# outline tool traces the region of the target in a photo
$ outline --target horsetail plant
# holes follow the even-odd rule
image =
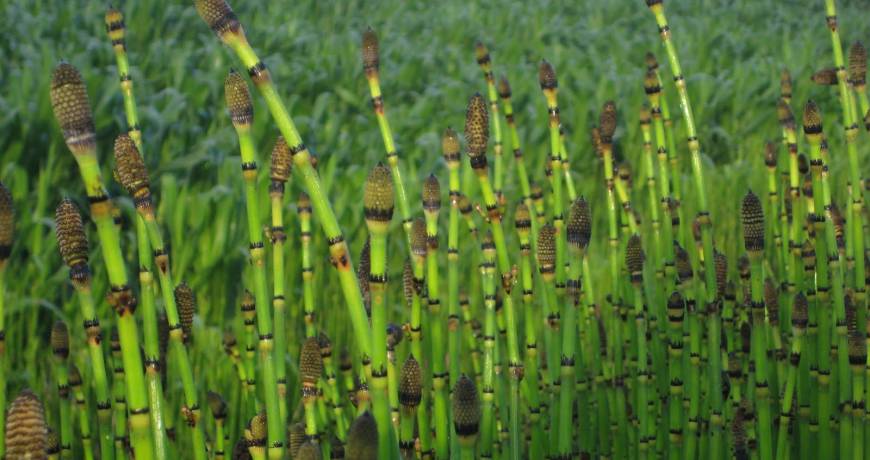
[[[762,459],[768,460],[772,458],[774,448],[772,444],[771,427],[771,411],[769,400],[768,368],[767,363],[767,326],[765,320],[765,309],[763,291],[762,255],[764,251],[765,241],[765,230],[763,209],[759,198],[750,191],[743,199],[741,210],[745,248],[749,255],[751,275],[752,340],[751,350],[755,365],[755,394],[758,408],[759,451]]]
[[[168,322],[171,352],[181,378],[185,400],[183,411],[187,423],[192,429],[193,454],[197,458],[204,458],[206,454],[205,437],[200,421],[200,407],[191,365],[186,346],[191,332],[194,304],[192,292],[184,283],[175,287],[169,257],[155,215],[147,169],[135,144],[129,136],[122,134],[116,138],[114,149],[117,179],[134,200],[138,217],[144,222],[154,259]]]
[[[368,28],[362,35],[362,41],[361,45],[363,66],[366,79],[368,83],[372,107],[377,119],[386,152],[387,162],[389,166],[396,195],[396,200],[402,219],[402,225],[405,232],[408,245],[410,251],[411,230],[412,222],[405,185],[402,176],[399,161],[399,156],[392,131],[386,114],[383,96],[380,85],[380,55],[378,38],[374,30]]]
[[[253,106],[247,84],[237,72],[231,71],[225,81],[225,96],[231,119],[238,136],[242,165],[242,174],[245,185],[245,191],[248,231],[250,244],[249,251],[254,273],[254,295],[256,303],[259,362],[261,369],[262,392],[266,407],[269,437],[268,448],[269,459],[279,458],[283,455],[284,441],[283,423],[280,414],[276,370],[272,313],[269,308],[265,261],[265,253],[259,215],[259,199],[256,192],[257,166],[256,152],[251,134],[251,125],[253,121]]]
[[[4,306],[6,290],[5,281],[5,272],[8,260],[11,254],[14,234],[15,211],[13,205],[13,201],[10,190],[0,181],[0,458],[5,454],[5,419],[6,397],[6,383],[7,379],[5,353],[5,317]]]
[[[82,387],[83,383],[81,374],[78,368],[75,364],[71,363],[68,370],[69,380],[69,385],[74,398],[79,422],[79,432],[82,445],[83,455],[86,460],[92,460],[94,456],[92,449],[92,441],[91,434],[90,419],[86,394]]]
[[[70,340],[68,328],[65,322],[57,320],[52,327],[49,341],[55,360],[56,367],[54,369],[59,401],[60,446],[61,456],[65,458],[71,458],[72,452],[71,446],[73,435],[72,416],[68,366],[68,361],[70,349]]]
[[[495,381],[495,358],[494,354],[496,335],[496,317],[495,255],[496,249],[490,232],[486,232],[481,242],[481,248],[482,258],[480,264],[480,268],[483,288],[485,312],[485,320],[483,341],[484,345],[484,357],[482,381],[482,413],[480,421],[481,437],[481,449],[479,454],[481,458],[493,458],[493,437],[495,433]]]
[[[154,452],[153,441],[151,435],[147,393],[139,347],[138,328],[133,315],[136,307],[136,300],[129,285],[120,246],[119,236],[112,217],[112,204],[104,189],[96,154],[96,145],[93,120],[85,86],[77,69],[67,63],[61,63],[56,67],[52,79],[50,94],[53,108],[68,147],[76,161],[90,201],[91,217],[96,224],[111,285],[110,303],[118,315],[118,325],[123,346],[123,356],[129,401],[134,450],[139,458],[151,458]]]
[[[84,321],[83,325],[87,339],[92,376],[96,400],[97,416],[99,426],[98,435],[100,446],[101,458],[113,459],[111,402],[108,384],[108,377],[102,347],[102,331],[96,313],[92,290],[90,269],[88,263],[88,242],[81,216],[75,203],[69,199],[63,199],[57,207],[55,216],[57,241],[62,258],[69,268],[69,278],[76,292]]]
[[[359,415],[355,420],[351,426],[348,435],[348,440],[345,452],[347,460],[374,460],[378,459],[379,446],[378,429],[376,420],[370,412],[366,411]]]
[[[157,316],[154,295],[152,249],[146,224],[141,215],[136,215],[136,227],[139,263],[140,303],[142,308],[146,377],[148,388],[152,431],[155,443],[155,452],[160,459],[166,458],[168,449],[164,414],[165,406],[159,374],[159,357],[157,353]],[[126,51],[126,29],[123,14],[118,10],[110,6],[105,15],[106,29],[114,51],[128,128],[127,134],[136,146],[140,154],[144,152],[137,106],[133,91],[133,82],[130,72],[128,57]]]
[[[43,404],[31,390],[25,389],[15,398],[6,410],[5,429],[5,454],[7,459],[47,459],[48,443],[48,429],[45,419]]]
[[[490,120],[492,125],[494,162],[493,173],[493,190],[497,200],[500,204],[504,198],[503,193],[503,184],[504,170],[502,136],[501,122],[498,109],[498,93],[492,69],[491,57],[488,49],[482,42],[478,41],[475,45],[475,54],[476,60],[483,73],[487,88],[487,96],[491,113]]]
[[[386,271],[387,249],[387,235],[394,208],[394,185],[389,169],[379,163],[370,173],[365,184],[364,193],[364,213],[369,232],[371,248],[370,258],[371,264],[368,282],[371,290],[372,346],[372,373],[373,407],[378,426],[379,440],[379,457],[384,458],[391,456],[394,450],[392,446],[390,414],[388,391],[387,358],[387,302],[386,298],[387,276]]]
[[[451,128],[447,128],[442,135],[442,154],[448,169],[449,177],[449,194],[450,204],[448,228],[447,269],[448,292],[447,299],[448,331],[447,354],[451,357],[460,357],[462,332],[460,327],[459,284],[459,226],[460,178],[459,174],[460,160],[460,147],[457,133]],[[448,382],[455,385],[460,373],[460,360],[451,358],[450,362]]]
[[[481,411],[477,389],[473,380],[463,374],[459,379],[455,386],[452,398],[452,409],[454,429],[458,436],[460,449],[459,458],[465,460],[475,458],[475,444],[478,436]]]
[[[416,412],[422,398],[422,385],[423,373],[418,362],[411,353],[403,364],[398,383],[398,394],[401,407],[401,418],[400,447],[403,458],[408,459],[416,458],[415,453],[414,431],[416,418]]]
[[[502,225],[502,216],[489,180],[486,152],[489,136],[489,117],[483,97],[476,93],[469,101],[466,112],[465,133],[466,142],[470,163],[478,179],[486,208],[490,228],[497,255],[498,270],[501,275],[502,288],[505,292],[503,304],[507,333],[507,352],[510,383],[509,404],[511,455],[515,459],[519,454],[520,435],[519,426],[519,383],[523,375],[523,366],[519,356],[517,330],[517,322],[511,293],[513,285],[512,270]]]
[[[286,325],[286,312],[284,264],[284,249],[286,237],[283,214],[284,207],[283,202],[286,182],[290,179],[292,163],[290,151],[283,137],[279,136],[276,141],[271,153],[269,194],[271,206],[271,226],[269,230],[269,234],[273,250],[273,297],[272,302],[274,318],[275,338],[275,350],[287,350]],[[278,386],[279,408],[282,420],[287,420],[286,382],[286,359],[276,359],[276,377]]]
[[[438,222],[441,205],[441,191],[439,182],[434,175],[430,175],[423,183],[422,200],[426,226],[426,275],[428,314],[430,334],[430,344],[432,380],[435,441],[435,453],[437,458],[443,459],[449,456],[449,422],[448,403],[449,375],[445,368],[445,334],[442,317],[440,294]]]
[[[310,246],[311,242],[311,220],[312,208],[310,199],[305,192],[300,192],[297,202],[297,211],[300,227],[301,253],[301,266],[303,286],[303,303],[305,330],[308,337],[313,336],[315,332],[314,324],[315,320],[314,287],[314,271],[312,263]]]
[[[305,434],[310,439],[318,439],[320,435],[315,405],[318,393],[317,386],[323,370],[323,364],[318,341],[316,337],[309,337],[305,339],[301,348],[299,362],[299,374],[302,390],[302,400],[304,405],[305,417]]]
[[[371,356],[371,335],[366,323],[365,311],[348,249],[331,206],[323,192],[319,178],[311,163],[311,155],[304,145],[293,121],[284,104],[278,94],[269,72],[247,41],[243,27],[228,4],[223,0],[195,0],[195,5],[199,14],[216,35],[235,52],[237,56],[249,73],[255,85],[264,98],[282,135],[290,146],[293,162],[302,178],[303,183],[319,216],[325,235],[330,244],[330,256],[338,272],[343,293],[346,301],[358,346],[359,354],[366,369]]]
[[[125,392],[125,372],[123,364],[121,347],[118,328],[113,326],[110,333],[110,341],[109,346],[111,353],[111,364],[113,369],[112,392],[114,403],[114,448],[115,452],[114,457],[119,458],[127,458],[129,449],[128,422],[127,412],[128,408],[128,402]]]
[[[410,330],[409,336],[411,355],[421,363],[431,362],[428,348],[424,342],[424,326],[429,324],[428,315],[422,308],[423,297],[425,264],[428,242],[426,225],[424,219],[416,218],[412,224],[412,238],[413,292],[409,326]],[[418,430],[422,455],[433,455],[430,435],[429,402],[429,396],[431,388],[428,377],[431,373],[431,369],[426,369],[426,377],[423,382],[423,396],[417,411]]]
[[[227,439],[227,435],[225,431],[225,422],[228,415],[228,409],[227,404],[221,395],[210,390],[207,394],[207,400],[215,425],[215,432],[213,450],[214,456],[216,460],[223,460],[225,456],[225,446]]]

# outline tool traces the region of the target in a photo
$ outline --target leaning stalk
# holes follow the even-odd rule
[[[518,349],[517,324],[511,291],[513,284],[511,267],[501,221],[502,219],[496,196],[490,184],[487,165],[486,152],[489,135],[488,114],[482,97],[477,93],[469,102],[466,117],[465,135],[471,165],[477,175],[486,208],[491,231],[497,254],[498,268],[505,293],[503,300],[503,304],[507,333],[507,353],[510,378],[510,406],[509,410],[510,424],[509,430],[512,458],[517,459],[520,453],[520,437],[518,407],[519,382],[523,375],[523,368]]]
[[[163,241],[160,229],[157,225],[147,172],[143,160],[131,138],[123,134],[116,139],[115,150],[116,173],[121,183],[134,200],[138,218],[142,220],[151,246],[167,317],[172,358],[176,363],[182,382],[185,399],[183,411],[187,424],[192,428],[194,457],[204,459],[206,455],[205,438],[202,426],[199,422],[200,416],[200,409],[190,361],[180,320],[180,315],[174,294],[176,289],[171,272],[169,256]]]
[[[77,207],[70,199],[63,199],[56,209],[56,227],[58,244],[64,261],[70,269],[69,276],[77,295],[84,320],[83,326],[86,334],[97,409],[98,431],[101,459],[114,459],[111,404],[106,367],[102,346],[102,331],[97,317],[91,289],[91,276],[88,264],[88,244],[81,216]]]
[[[387,318],[386,285],[387,235],[394,208],[394,192],[392,178],[387,168],[379,164],[370,173],[364,188],[364,213],[370,237],[370,257],[371,265],[368,282],[371,294],[372,352],[372,378],[371,382],[373,409],[378,428],[378,449],[380,458],[388,458],[395,452],[395,443],[391,432],[392,426],[388,393],[387,346]]]
[[[157,315],[154,297],[152,251],[144,221],[137,215],[136,222],[136,237],[138,249],[140,292],[143,321],[145,371],[148,386],[152,431],[155,442],[155,452],[159,459],[167,458],[167,439],[163,414],[165,405],[159,369],[159,351],[157,331]],[[124,104],[129,136],[133,141],[141,154],[144,155],[141,131],[139,126],[137,106],[133,92],[133,82],[129,72],[129,65],[126,51],[124,18],[120,11],[110,7],[106,14],[105,20],[108,34],[115,54],[117,67]]]
[[[275,369],[273,323],[268,301],[264,246],[260,223],[258,197],[256,189],[257,169],[256,154],[250,130],[253,117],[253,110],[247,85],[237,73],[231,72],[225,83],[227,101],[234,126],[238,135],[242,165],[242,174],[245,185],[245,191],[251,262],[254,268],[255,280],[254,296],[256,304],[259,359],[261,367],[262,388],[266,407],[266,419],[269,443],[268,454],[270,458],[280,458],[283,454],[284,434],[283,425],[280,416],[277,380]]]
[[[346,300],[359,353],[367,374],[371,355],[371,335],[367,324],[364,304],[347,246],[332,208],[324,193],[318,176],[311,163],[311,156],[302,139],[292,119],[280,97],[268,71],[247,40],[242,26],[227,3],[222,0],[196,0],[195,4],[200,15],[221,40],[233,50],[250,75],[255,85],[265,100],[277,126],[290,147],[294,164],[297,168],[319,218],[330,247],[330,255],[339,275],[341,287]]]
[[[91,217],[97,227],[111,287],[109,302],[118,314],[118,325],[122,347],[134,450],[138,459],[148,459],[154,456],[153,440],[151,434],[148,401],[138,336],[138,329],[134,315],[136,301],[128,280],[120,245],[120,237],[112,216],[112,204],[104,188],[96,155],[96,146],[93,120],[84,84],[78,71],[68,63],[61,63],[54,71],[51,88],[51,98],[56,117],[60,123],[66,142],[76,161],[90,201]]]
[[[373,110],[377,119],[383,141],[387,159],[396,193],[396,198],[409,250],[410,251],[412,221],[405,187],[400,168],[398,151],[395,145],[394,137],[386,113],[383,96],[381,91],[379,75],[379,45],[377,35],[370,27],[362,35],[362,57],[365,76],[368,83]]]

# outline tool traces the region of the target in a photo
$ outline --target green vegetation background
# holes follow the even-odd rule
[[[599,230],[604,220],[601,167],[589,148],[587,132],[604,100],[614,99],[621,111],[618,141],[622,154],[631,161],[641,152],[637,115],[643,101],[644,52],[655,51],[664,62],[654,21],[641,0],[591,1],[406,2],[401,0],[264,2],[236,0],[233,5],[254,47],[267,62],[308,146],[319,156],[319,171],[355,254],[365,236],[360,197],[367,171],[384,156],[381,140],[370,106],[358,52],[360,32],[370,24],[381,39],[381,83],[413,200],[419,199],[418,181],[433,171],[445,178],[438,139],[447,125],[462,129],[466,98],[485,87],[472,50],[475,39],[484,41],[492,52],[496,75],[508,75],[514,90],[514,105],[527,158],[539,179],[547,147],[545,106],[537,85],[536,66],[543,57],[553,62],[559,76],[561,114],[567,128],[571,166],[581,192],[590,198]],[[196,290],[201,305],[195,328],[194,359],[200,387],[226,391],[237,386],[230,363],[221,356],[220,337],[224,328],[237,328],[237,306],[246,264],[246,241],[237,142],[223,103],[223,78],[236,61],[203,24],[189,1],[141,0],[119,4],[126,18],[128,49],[150,171],[160,202],[160,218],[169,235],[174,272]],[[11,364],[10,394],[27,385],[39,390],[52,388],[49,356],[43,344],[54,318],[63,318],[73,326],[74,358],[85,371],[80,317],[52,234],[54,208],[63,195],[85,204],[81,182],[51,113],[48,93],[51,70],[63,58],[82,70],[94,108],[105,178],[110,179],[112,139],[126,127],[114,59],[103,25],[105,1],[7,0],[0,7],[3,24],[0,52],[0,179],[12,190],[17,210],[16,243],[7,273],[7,341]],[[737,206],[748,185],[764,190],[763,144],[780,136],[775,113],[780,69],[788,68],[795,78],[795,107],[811,96],[821,104],[832,146],[832,173],[842,202],[846,161],[841,154],[839,107],[832,89],[811,85],[809,74],[832,63],[822,1],[804,0],[668,1],[668,15],[687,78],[705,158],[719,245],[736,254]],[[341,299],[328,264],[321,234],[314,239],[320,320],[339,344],[347,342]],[[288,269],[291,327],[301,331],[300,279],[297,259],[298,223],[292,210],[299,187],[290,186]],[[856,39],[870,40],[870,12],[864,0],[838,1],[845,47]],[[257,99],[254,131],[264,166],[277,133],[261,100]],[[394,221],[391,278],[397,281],[404,250]],[[126,219],[125,248],[134,271],[135,252],[129,220],[131,203],[121,200]],[[93,258],[98,295],[106,288],[97,246]],[[401,309],[398,282],[393,282],[393,308]],[[114,323],[110,310],[101,305],[104,327]],[[667,86],[674,115],[679,113],[672,86]],[[518,197],[511,175],[506,187],[512,200]],[[601,232],[591,251],[602,254]],[[678,139],[682,139],[682,121],[675,115]],[[287,359],[295,366],[295,343]],[[644,182],[634,171],[636,190]]]

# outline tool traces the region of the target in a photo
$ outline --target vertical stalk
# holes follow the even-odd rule
[[[7,379],[5,339],[5,299],[6,291],[5,276],[8,260],[11,254],[14,236],[15,211],[11,191],[0,181],[0,459],[5,455],[6,393]]]
[[[411,353],[419,363],[426,363],[430,358],[423,339],[424,333],[424,322],[426,314],[422,307],[424,287],[424,276],[428,243],[426,223],[418,217],[412,224],[412,239],[413,291],[410,321],[410,332],[409,337]],[[428,383],[429,378],[423,378],[422,400],[417,409],[417,418],[420,443],[421,455],[428,458],[434,455],[430,430],[430,423],[429,400],[431,388]],[[431,373],[425,372],[428,377]]]
[[[69,459],[72,455],[72,441],[73,433],[70,389],[68,368],[69,346],[69,333],[66,325],[63,321],[59,320],[53,324],[50,337],[50,344],[54,356],[55,366],[54,371],[58,394],[59,404],[59,422],[60,428],[59,445],[62,458]]]
[[[282,425],[287,422],[286,373],[286,361],[283,357],[287,350],[286,319],[285,281],[284,269],[285,265],[284,252],[286,237],[283,214],[285,185],[291,173],[291,167],[292,161],[289,149],[283,137],[279,136],[272,151],[270,170],[270,183],[269,192],[271,207],[271,227],[269,233],[273,249],[273,307],[275,334],[276,364],[276,377],[278,385],[279,411],[281,415]]]
[[[83,455],[86,460],[92,460],[94,456],[92,448],[92,443],[90,421],[88,405],[85,393],[82,387],[82,378],[78,368],[72,363],[69,368],[69,382],[75,402],[79,420],[79,432],[82,445]]]
[[[494,390],[494,354],[496,327],[495,309],[496,299],[495,274],[496,269],[495,256],[496,249],[490,233],[488,231],[482,239],[481,246],[482,259],[480,265],[483,288],[485,312],[484,331],[484,360],[482,384],[481,448],[479,454],[481,458],[488,459],[493,458],[494,410],[495,397]]]
[[[380,85],[379,72],[379,45],[378,38],[373,29],[369,28],[363,33],[361,42],[363,64],[365,76],[368,83],[373,110],[377,119],[386,153],[386,157],[395,187],[396,197],[408,248],[410,254],[412,220],[406,190],[402,176],[399,160],[399,154],[395,144],[394,137],[386,113],[384,101]]]
[[[371,292],[372,362],[372,399],[375,418],[378,428],[378,444],[379,458],[387,458],[394,455],[396,448],[393,436],[388,394],[387,365],[387,312],[386,285],[387,235],[394,208],[394,186],[389,170],[379,163],[369,175],[364,188],[364,213],[370,236],[371,250],[370,254],[371,266],[368,280]]]
[[[511,266],[502,225],[502,216],[497,202],[497,198],[490,184],[487,165],[486,151],[489,135],[488,113],[482,97],[477,93],[469,101],[466,116],[465,136],[471,165],[477,175],[486,208],[491,231],[497,254],[498,270],[501,274],[502,285],[505,292],[503,304],[507,333],[507,352],[510,383],[509,432],[511,447],[511,458],[517,459],[520,454],[519,442],[520,438],[518,407],[519,382],[523,375],[523,367],[519,357],[517,330],[517,324],[511,291],[513,284]]]
[[[314,271],[311,258],[311,220],[312,208],[309,196],[305,192],[301,192],[298,198],[297,207],[297,211],[300,224],[301,254],[301,258],[303,289],[303,303],[306,337],[312,337],[315,333],[315,321],[314,276]]]
[[[504,198],[503,191],[503,184],[504,170],[502,136],[501,121],[498,108],[498,94],[492,69],[491,57],[488,49],[483,43],[478,41],[475,45],[476,60],[483,73],[487,88],[487,97],[489,104],[490,116],[492,127],[493,151],[494,164],[493,171],[493,192],[500,205]]]
[[[158,338],[157,333],[157,316],[154,295],[151,252],[151,247],[144,221],[137,215],[136,222],[136,230],[138,249],[140,292],[143,321],[144,350],[145,370],[148,387],[152,432],[155,443],[155,452],[160,460],[167,457],[167,439],[163,414],[164,410],[163,391],[160,379]],[[124,105],[129,137],[133,140],[140,153],[144,155],[141,132],[138,119],[138,110],[133,91],[133,81],[130,75],[125,38],[126,31],[123,14],[117,9],[110,7],[105,16],[106,28],[114,51]]]
[[[114,375],[112,385],[112,393],[114,401],[114,452],[113,457],[120,459],[124,459],[128,458],[127,448],[129,443],[127,432],[127,412],[128,406],[124,388],[125,374],[121,354],[121,346],[119,340],[118,329],[113,327],[111,332],[110,345],[112,359],[111,363]]]
[[[266,407],[266,421],[268,429],[268,455],[272,460],[283,457],[285,431],[280,416],[277,380],[275,368],[275,357],[272,313],[269,307],[263,239],[259,211],[259,199],[257,193],[257,165],[256,152],[251,134],[251,126],[253,119],[253,108],[246,81],[232,70],[225,82],[226,99],[233,124],[238,136],[242,166],[242,175],[245,185],[245,196],[251,263],[254,269],[254,295],[256,303],[259,362],[261,368],[262,390]]]

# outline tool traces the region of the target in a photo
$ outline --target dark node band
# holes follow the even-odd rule
[[[327,241],[329,246],[333,246],[344,242],[344,239],[343,235],[339,234],[339,235],[327,239]]]
[[[257,164],[254,160],[254,162],[242,162],[241,167],[242,171],[248,171],[257,170]]]
[[[257,79],[267,71],[267,69],[265,65],[262,61],[258,61],[258,62],[248,69],[249,76],[253,79]]]
[[[471,167],[476,170],[480,169],[484,169],[488,166],[486,154],[482,153],[477,154],[469,156],[469,159]]]

